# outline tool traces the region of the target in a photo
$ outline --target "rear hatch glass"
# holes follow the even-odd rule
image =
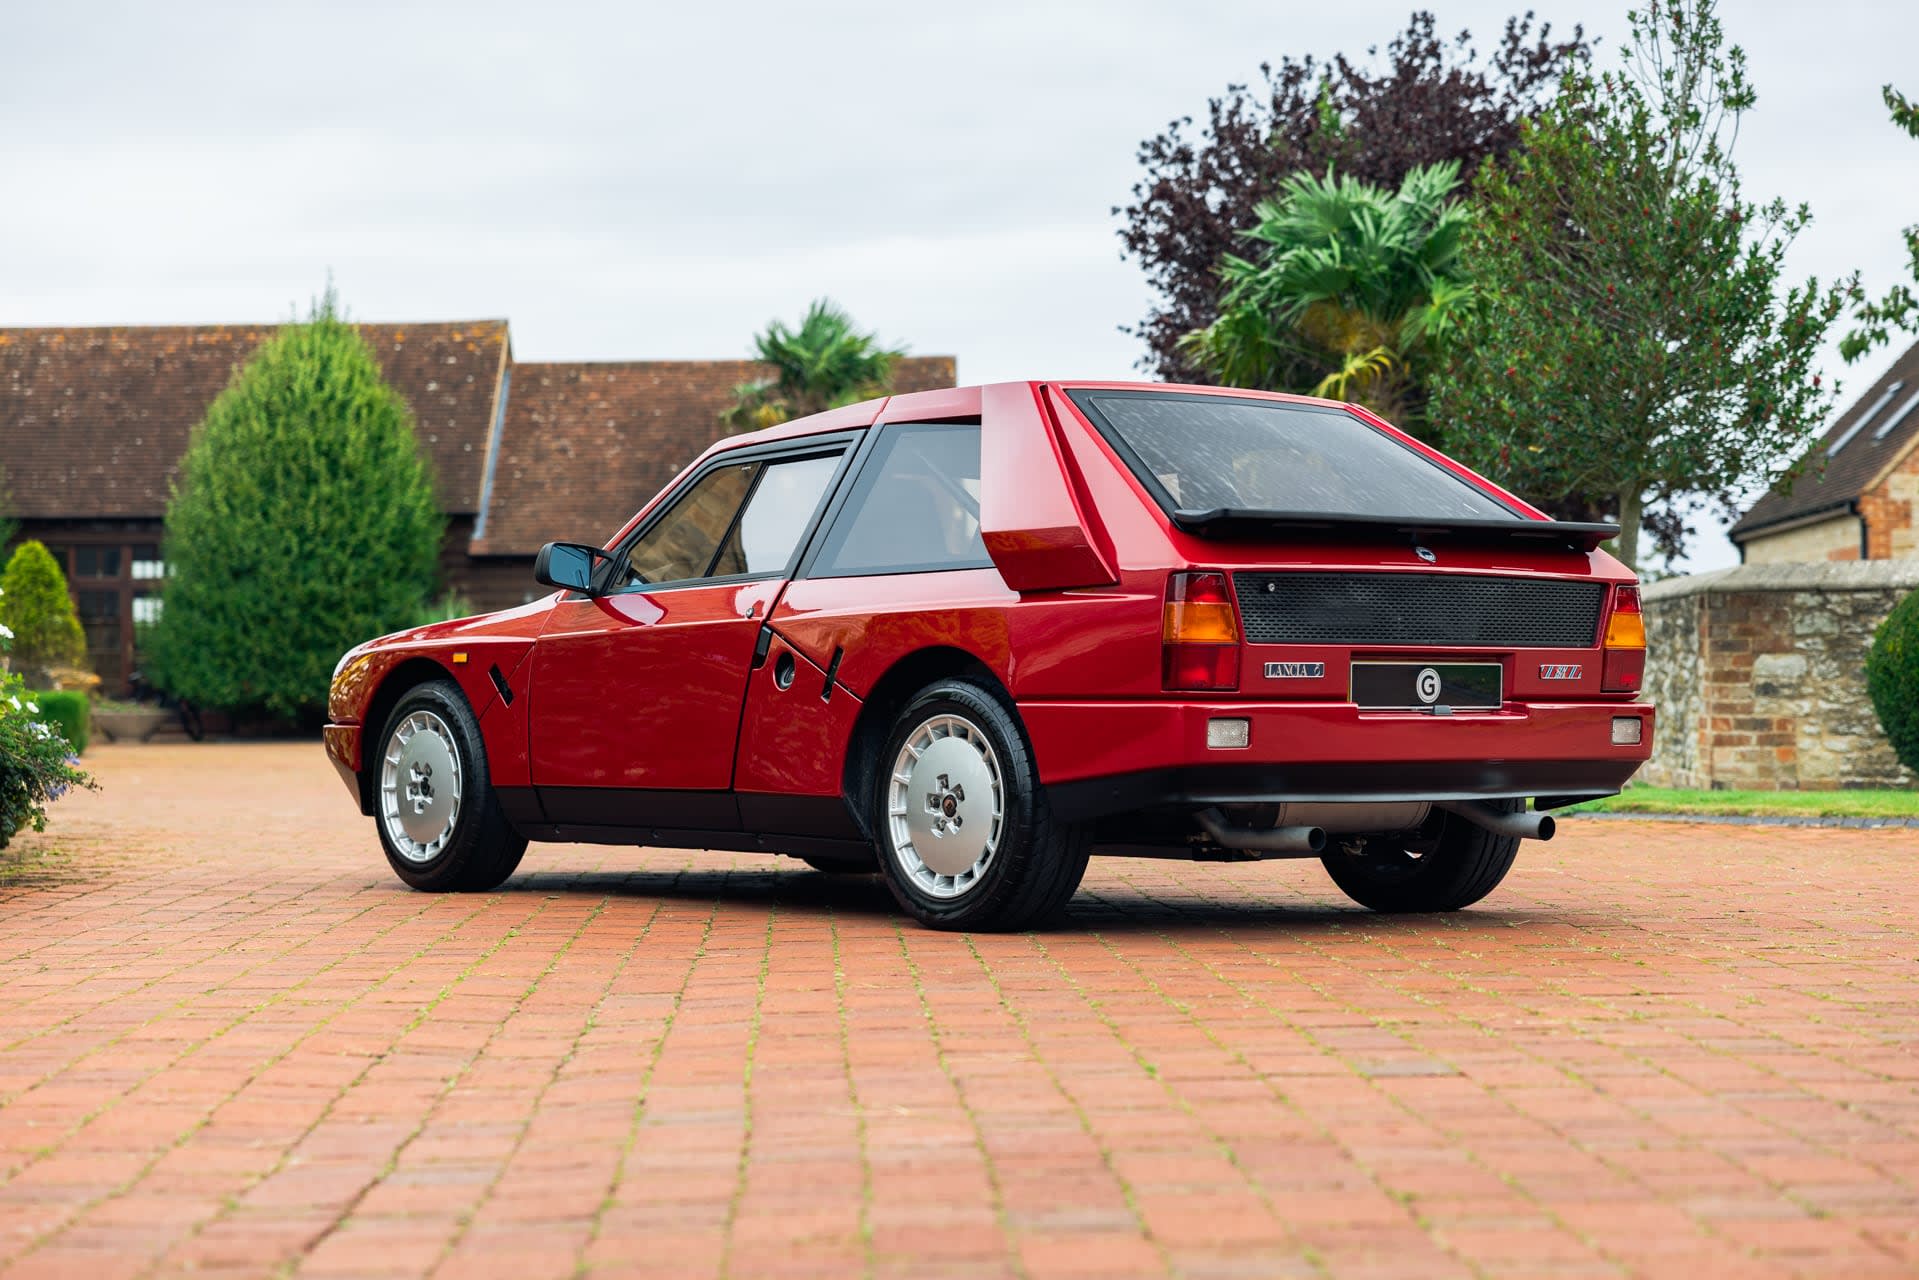
[[[1182,393],[1076,390],[1068,393],[1169,514],[1226,511],[1418,521],[1525,521],[1529,518],[1349,412],[1333,407]]]

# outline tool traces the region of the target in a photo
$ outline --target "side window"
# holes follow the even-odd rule
[[[775,573],[785,571],[823,499],[839,463],[839,454],[767,464],[740,518],[728,534],[710,576]]]
[[[757,462],[716,469],[703,477],[632,546],[621,586],[682,581],[704,577],[759,471]]]
[[[631,546],[620,588],[718,577],[776,573],[786,569],[825,495],[840,462],[840,451],[829,455],[724,466],[706,474]]]
[[[811,576],[826,577],[984,567],[991,564],[980,533],[980,426],[963,424],[887,426],[822,549]]]

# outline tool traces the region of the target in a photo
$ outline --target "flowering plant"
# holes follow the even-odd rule
[[[0,674],[0,849],[4,849],[18,830],[29,826],[36,831],[45,829],[45,805],[73,786],[93,788],[92,777],[75,767],[76,759],[69,744],[56,728],[37,719],[39,709],[17,674]]]

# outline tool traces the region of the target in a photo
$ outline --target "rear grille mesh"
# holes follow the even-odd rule
[[[1425,574],[1369,573],[1239,573],[1234,579],[1246,639],[1253,643],[1316,643],[1349,645],[1486,646],[1525,648],[1582,648],[1594,645],[1606,586],[1594,582]]]

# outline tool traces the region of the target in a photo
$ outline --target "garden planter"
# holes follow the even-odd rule
[[[92,727],[113,742],[130,741],[145,742],[172,718],[170,713],[162,709],[127,711],[96,711],[92,718]]]

